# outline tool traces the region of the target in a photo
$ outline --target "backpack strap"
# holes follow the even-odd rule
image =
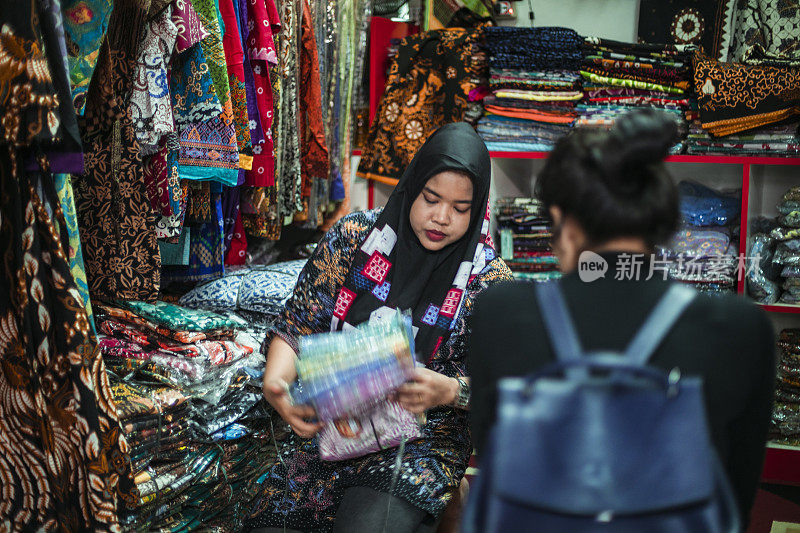
[[[625,357],[632,362],[642,365],[646,364],[677,320],[688,306],[694,299],[696,295],[695,290],[674,283],[667,291],[653,310],[628,346],[625,351]]]
[[[535,284],[535,292],[540,312],[557,359],[563,362],[574,360],[580,358],[582,354],[582,348],[558,282],[553,281]]]

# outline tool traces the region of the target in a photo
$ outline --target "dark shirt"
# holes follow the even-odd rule
[[[743,515],[747,517],[754,498],[761,471],[768,425],[770,420],[775,374],[775,337],[767,314],[742,297],[699,295],[684,312],[650,360],[651,365],[668,371],[677,366],[684,374],[704,377],[704,395],[713,443],[725,467]],[[496,381],[501,377],[526,375],[555,359],[535,297],[534,284],[525,282],[509,282],[493,286],[478,297],[472,319],[472,332],[467,360],[468,374],[472,377],[471,425],[473,440],[480,455],[495,417]],[[647,281],[614,280],[617,255],[605,254],[610,266],[605,278],[583,283],[576,273],[565,275],[561,287],[584,351],[607,350],[622,352],[671,283],[658,278]]]

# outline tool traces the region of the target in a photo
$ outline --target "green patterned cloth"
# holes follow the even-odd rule
[[[206,331],[224,329],[243,328],[247,325],[245,321],[235,316],[224,316],[213,312],[190,309],[162,301],[151,303],[139,301],[121,301],[120,303],[141,317],[156,324],[175,330],[200,331]]]
[[[76,210],[70,174],[54,174],[56,191],[64,216],[69,239],[69,266],[82,299],[85,306],[90,326],[96,333],[89,294],[86,273],[84,264]]]

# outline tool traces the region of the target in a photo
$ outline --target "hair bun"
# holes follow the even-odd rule
[[[662,161],[679,138],[679,129],[676,119],[667,113],[651,109],[644,109],[629,113],[619,118],[611,129],[605,141],[597,147],[600,151],[599,163],[607,182],[611,188],[624,193],[632,193],[638,191],[651,174],[643,171],[643,167]]]

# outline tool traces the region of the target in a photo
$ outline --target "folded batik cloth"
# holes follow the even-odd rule
[[[791,240],[800,239],[800,229],[796,228],[782,227],[778,227],[773,230],[770,234],[771,237],[777,241],[787,241]]]
[[[717,136],[723,136],[778,122],[800,113],[800,69],[791,69],[763,66],[750,66],[704,59],[696,62],[694,76],[694,84],[698,99],[701,122],[704,129]]]
[[[184,394],[177,390],[159,385],[147,385],[113,380],[111,384],[111,391],[120,419],[124,421],[150,415],[158,415],[163,412],[177,408],[184,404],[187,399]]]
[[[642,79],[625,79],[615,75],[614,73],[599,73],[592,70],[594,69],[581,69],[581,74],[585,79],[595,84],[654,91],[672,94],[684,94],[687,90],[676,86],[672,86],[668,84],[655,82]]]
[[[569,125],[574,121],[577,116],[576,112],[566,111],[544,111],[537,109],[529,109],[513,107],[502,107],[494,105],[486,105],[487,112],[500,116],[523,119],[538,122]]]
[[[125,307],[148,321],[173,330],[199,331],[203,332],[224,329],[242,328],[247,325],[244,321],[235,316],[225,316],[209,311],[196,310],[161,301],[157,301],[153,303],[126,300],[119,302]]]
[[[689,44],[670,44],[634,43],[624,42],[591,36],[593,37],[586,37],[581,46],[592,53],[586,55],[595,55],[599,53],[613,53],[635,58],[636,61],[657,60],[681,63],[692,56],[699,47]]]
[[[508,27],[491,27],[486,30],[486,47],[490,55],[490,66],[494,69],[544,70],[548,69],[567,70],[577,70],[582,60],[581,44],[583,39],[573,30],[567,28],[551,27],[524,28]]]
[[[207,339],[219,339],[223,340],[232,338],[234,334],[233,329],[223,329],[204,331],[188,331],[177,329],[171,329],[154,323],[129,310],[100,303],[96,305],[100,311],[99,315],[105,314],[129,325],[143,327],[145,332],[158,335],[164,338],[168,338],[180,343],[191,343]]]

